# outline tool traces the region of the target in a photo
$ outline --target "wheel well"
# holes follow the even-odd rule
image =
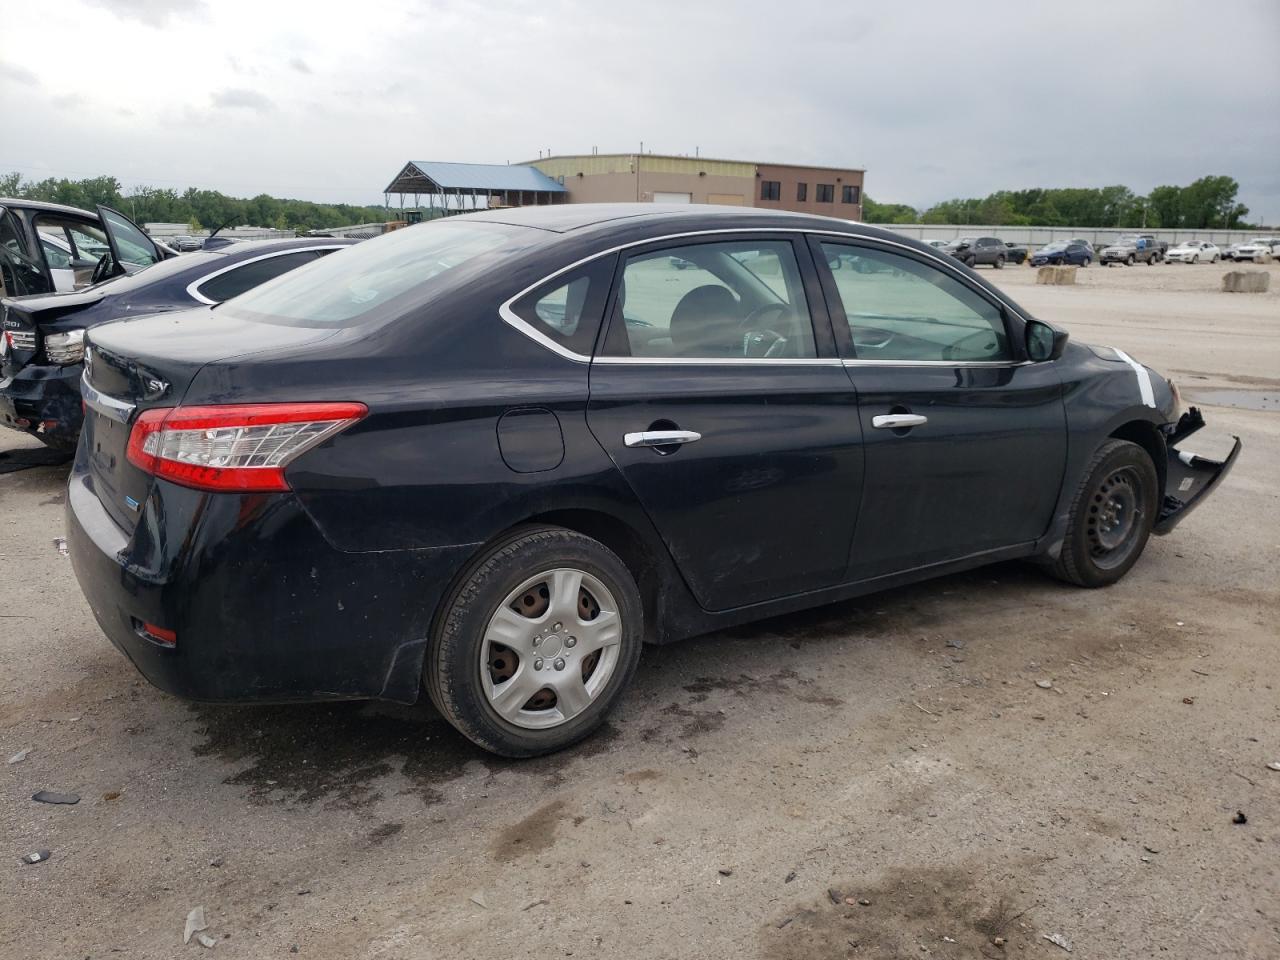
[[[634,578],[641,594],[646,624],[646,635],[657,636],[659,622],[658,605],[663,576],[662,567],[650,546],[631,526],[613,516],[592,510],[562,509],[529,517],[524,523],[540,523],[560,526],[593,538],[617,554]]]
[[[1167,449],[1163,435],[1156,426],[1148,421],[1138,421],[1127,422],[1111,432],[1110,437],[1135,443],[1143,448],[1151,458],[1157,473],[1161,498],[1165,487],[1167,468]]]

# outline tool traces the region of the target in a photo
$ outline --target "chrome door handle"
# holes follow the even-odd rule
[[[882,428],[897,429],[908,428],[927,424],[927,417],[914,414],[890,414],[888,415],[877,415],[872,418],[872,424],[874,428]]]
[[[624,442],[627,447],[651,447],[682,444],[694,442],[701,439],[701,434],[693,431],[675,430],[663,430],[628,433],[624,435]]]

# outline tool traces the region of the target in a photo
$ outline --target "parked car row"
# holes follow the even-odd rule
[[[1188,240],[1173,246],[1151,234],[1133,234],[1122,236],[1096,251],[1089,241],[1079,238],[1050,242],[1029,255],[1026,247],[992,237],[961,237],[951,241],[926,240],[927,245],[946,252],[970,266],[989,265],[998,269],[1006,264],[1028,262],[1031,266],[1054,265],[1073,265],[1086,267],[1095,261],[1108,266],[1165,263],[1215,263],[1219,260],[1265,262],[1270,259],[1280,259],[1280,237],[1263,237],[1238,243],[1223,249],[1208,241]]]

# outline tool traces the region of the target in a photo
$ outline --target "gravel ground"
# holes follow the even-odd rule
[[[1221,264],[1082,270],[1077,287],[1035,287],[1031,268],[985,272],[1031,310],[1087,340],[1115,345],[1164,370],[1205,401],[1210,426],[1242,435],[1246,450],[1227,484],[1170,538],[1155,540],[1126,581],[1100,593],[1067,588],[1020,564],[1003,565],[645,652],[634,687],[605,731],[579,748],[535,762],[503,762],[469,747],[425,706],[340,705],[237,708],[188,705],[151,689],[99,633],[52,538],[61,534],[65,466],[14,467],[40,451],[11,433],[0,442],[0,665],[0,761],[29,748],[24,761],[0,766],[0,831],[9,865],[0,868],[0,956],[170,958],[204,949],[181,941],[187,911],[201,904],[223,957],[407,958],[520,957],[1059,957],[1061,937],[1079,958],[1280,958],[1280,771],[1280,654],[1277,650],[1280,424],[1273,404],[1280,387],[1280,265],[1268,295],[1220,295]],[[39,789],[78,792],[77,806],[32,803]],[[50,861],[24,866],[20,855],[49,848]]]

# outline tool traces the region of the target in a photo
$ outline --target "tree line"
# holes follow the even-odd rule
[[[1071,226],[1105,228],[1247,229],[1252,225],[1244,221],[1249,209],[1237,201],[1238,182],[1229,176],[1205,176],[1186,186],[1160,185],[1143,197],[1122,185],[1095,188],[1041,188],[995,192],[983,198],[950,199],[921,211],[905,204],[881,204],[864,197],[864,221],[874,223],[897,223],[1052,226]]]
[[[124,194],[119,180],[109,175],[83,179],[49,178],[39,181],[25,181],[20,173],[0,174],[0,195],[58,203],[90,210],[99,204],[118,209],[139,224],[150,222],[186,223],[192,231],[244,225],[299,231],[384,221],[388,218],[384,207],[318,203],[300,200],[276,198],[263,193],[250,199],[230,197],[217,191],[189,188],[184,191],[143,186],[136,187]]]

